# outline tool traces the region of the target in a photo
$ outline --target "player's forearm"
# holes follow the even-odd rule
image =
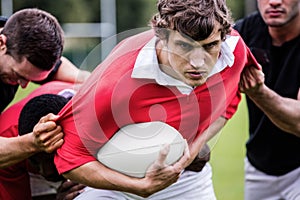
[[[220,131],[225,125],[227,121],[228,120],[221,116],[206,129],[202,134],[198,136],[190,146],[190,149],[191,157],[196,157],[204,145],[212,138],[220,132]]]
[[[273,123],[281,129],[287,132],[291,133],[300,137],[300,101],[293,99],[283,97],[279,95],[264,85],[262,85],[259,91],[255,93],[247,94],[252,100],[268,117]]]
[[[91,73],[87,71],[78,69],[76,66],[67,59],[64,57],[61,58],[62,63],[54,77],[54,80],[58,80],[67,82],[78,83],[83,83],[89,77]]]
[[[10,166],[26,159],[32,155],[37,152],[37,150],[34,145],[33,141],[32,134],[27,134],[27,135],[16,137],[10,138],[0,137],[0,141],[1,145],[0,150],[0,168],[4,168]]]
[[[227,119],[222,116],[220,117],[214,122],[204,131],[202,135],[204,136],[202,137],[205,137],[206,142],[207,142],[221,131],[221,130],[225,125],[227,123]]]
[[[145,182],[141,181],[142,179],[126,176],[115,171],[111,170],[107,168],[97,161],[93,161],[65,173],[62,175],[66,178],[83,184],[92,187],[100,189],[115,190],[119,191],[128,192],[142,196],[148,196],[147,186],[145,186]]]

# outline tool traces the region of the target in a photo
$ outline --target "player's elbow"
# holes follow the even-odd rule
[[[292,134],[297,135],[295,136],[300,137],[300,122],[298,122],[293,128]]]
[[[281,128],[282,130],[286,132],[294,135],[298,137],[300,137],[300,123],[298,122],[296,122],[292,124],[286,124],[282,127]]]

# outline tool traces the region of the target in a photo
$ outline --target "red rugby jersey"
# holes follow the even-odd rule
[[[232,117],[236,110],[241,97],[238,88],[241,70],[246,66],[251,65],[258,65],[251,53],[242,40],[239,39],[234,51],[235,60],[233,66],[227,68],[209,78],[206,83],[200,86],[196,87],[192,93],[188,95],[180,93],[176,87],[159,85],[153,80],[131,78],[132,70],[139,52],[148,42],[154,36],[152,31],[148,31],[129,38],[120,43],[112,52],[103,63],[96,68],[89,79],[69,103],[64,108],[60,113],[61,117],[60,122],[65,133],[65,142],[62,147],[58,150],[55,158],[55,162],[59,172],[63,173],[82,165],[88,162],[96,160],[95,156],[97,152],[113,135],[119,128],[129,124],[142,122],[155,121],[162,121],[172,126],[178,130],[190,144],[195,137],[206,129],[217,119],[222,116],[228,119]],[[238,33],[234,31],[230,35],[239,37]]]
[[[0,169],[0,200],[14,200],[19,199],[26,200],[30,200],[32,199],[31,195],[29,178],[26,161],[23,161],[12,166],[8,167],[4,169]],[[18,137],[18,121],[19,115],[22,109],[27,102],[34,97],[43,94],[56,94],[65,89],[73,89],[73,84],[69,83],[56,81],[52,81],[40,86],[36,89],[30,94],[26,97],[13,105],[3,112],[0,116],[0,137]]]

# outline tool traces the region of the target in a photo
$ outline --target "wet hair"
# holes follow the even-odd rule
[[[226,34],[230,33],[233,21],[232,22],[231,14],[229,10],[226,5],[225,0],[158,0],[157,7],[159,12],[151,18],[150,24],[155,31],[156,36],[163,40],[167,40],[169,35],[170,30],[178,31],[182,35],[190,38],[197,41],[203,40],[209,37],[214,29],[216,25],[216,20],[221,26],[221,36],[224,41]]]
[[[30,63],[39,68],[43,70],[50,70],[61,56],[62,55],[64,39],[63,38],[63,31],[61,27],[56,18],[49,13],[45,11],[34,8],[21,9],[23,10],[18,11],[9,17],[2,31],[2,32],[7,38],[6,44],[7,48],[7,52],[6,53],[10,55],[15,59],[20,62],[24,57],[27,58]]]
[[[21,111],[19,118],[18,125],[19,134],[22,135],[32,132],[33,129],[35,125],[39,122],[40,118],[50,113],[57,114],[69,100],[66,98],[59,95],[51,94],[44,94],[33,98],[27,102]]]

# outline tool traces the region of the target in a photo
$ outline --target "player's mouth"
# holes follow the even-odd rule
[[[274,17],[272,18],[277,17],[278,17],[282,15],[283,13],[284,15],[284,11],[281,9],[268,9],[267,8],[266,13],[269,17]]]
[[[189,71],[191,72],[187,72],[188,76],[193,79],[200,79],[204,78],[207,74],[207,72],[205,71]]]

